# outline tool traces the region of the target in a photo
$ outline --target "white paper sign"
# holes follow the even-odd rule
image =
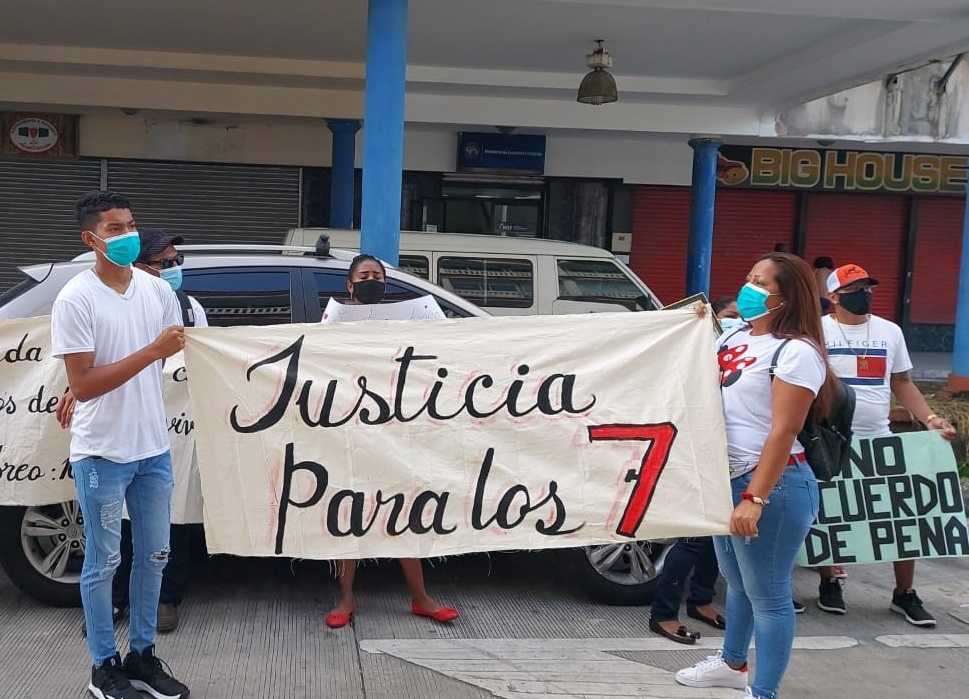
[[[604,542],[726,533],[732,509],[716,361],[710,345],[709,322],[698,320],[691,309],[648,313],[458,319],[429,323],[370,322],[321,325],[187,329],[186,357],[205,505],[208,550],[242,555],[329,558],[437,556],[474,551],[571,547]]]
[[[401,302],[381,304],[342,304],[331,297],[324,310],[322,320],[323,324],[369,320],[437,320],[446,318],[434,297],[429,295]]]

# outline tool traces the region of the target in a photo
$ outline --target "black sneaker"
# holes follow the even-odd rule
[[[819,598],[816,605],[821,609],[831,613],[842,614],[846,614],[846,605],[843,597],[842,586],[841,582],[837,579],[832,579],[826,582],[822,582],[819,587]]]
[[[904,616],[909,623],[918,626],[936,626],[936,620],[923,606],[922,602],[914,590],[910,590],[902,594],[893,594],[892,603],[890,609],[895,612]]]
[[[88,687],[89,693],[98,699],[142,699],[141,695],[131,684],[127,674],[122,665],[120,654],[116,653],[114,657],[110,658],[99,666],[92,667],[92,678]]]
[[[803,614],[806,610],[805,606],[797,600],[792,599],[792,605],[794,609],[795,614]]]
[[[126,657],[123,665],[133,687],[152,696],[156,699],[187,699],[190,693],[188,688],[169,674],[170,668],[163,664],[154,654],[154,646],[150,646],[140,653],[131,650]]]

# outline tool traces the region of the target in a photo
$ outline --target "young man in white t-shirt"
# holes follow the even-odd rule
[[[94,266],[71,279],[56,297],[51,314],[52,353],[64,359],[70,389],[77,400],[71,420],[70,460],[84,523],[86,546],[80,584],[88,644],[94,660],[88,691],[99,699],[139,699],[141,690],[160,698],[187,699],[190,690],[168,674],[154,653],[157,607],[163,570],[168,560],[170,511],[173,477],[162,389],[162,361],[184,348],[184,330],[176,296],[167,283],[131,266],[140,253],[140,242],[127,199],[114,192],[90,191],[76,203],[82,241],[96,252]],[[135,545],[131,590],[130,651],[122,662],[116,647],[112,616],[111,583],[120,558],[122,504],[127,504]]]
[[[174,246],[184,244],[183,236],[171,235],[161,228],[142,228],[139,233],[141,251],[135,263],[135,267],[163,280],[174,290],[179,302],[182,320],[186,327],[208,327],[207,318],[203,308],[198,301],[181,290],[183,256]],[[163,573],[157,618],[157,633],[167,633],[175,630],[179,623],[178,609],[182,602],[189,577],[189,561],[193,528],[197,529],[198,525],[173,523],[170,527],[170,547],[169,560]],[[129,605],[130,575],[132,556],[132,541],[129,521],[123,521],[121,546],[122,560],[115,575],[112,594],[115,618],[121,618]]]
[[[858,437],[874,437],[890,435],[889,414],[892,395],[928,428],[939,430],[948,439],[955,437],[955,430],[949,422],[933,413],[911,377],[912,365],[901,329],[895,324],[870,313],[873,289],[878,283],[861,266],[850,264],[835,269],[828,277],[825,288],[835,313],[822,319],[829,362],[835,373],[854,389],[857,398],[852,430]],[[913,587],[915,566],[914,559],[894,562],[896,586],[890,608],[917,626],[935,626],[936,620],[924,608]],[[834,578],[834,567],[822,567],[818,606],[825,611],[844,614],[846,610],[840,582]]]

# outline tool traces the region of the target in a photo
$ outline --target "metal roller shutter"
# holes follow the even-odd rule
[[[901,295],[903,286],[904,256],[906,250],[908,203],[904,196],[849,193],[812,193],[807,196],[805,258],[810,262],[818,256],[830,256],[836,266],[852,263],[860,265],[881,283],[873,298],[872,313],[900,323]]]
[[[931,324],[954,324],[955,320],[961,256],[965,202],[964,198],[922,197],[917,202],[917,227],[914,259],[913,263],[909,322]]]
[[[16,267],[32,263],[62,260],[84,251],[74,213],[74,204],[78,197],[86,191],[99,188],[100,180],[100,159],[72,161],[0,160],[0,292],[24,279]]]
[[[663,303],[672,303],[684,297],[687,242],[689,226],[690,188],[679,186],[636,186],[630,255],[630,266],[639,277],[643,279]]]
[[[750,268],[759,256],[772,250],[777,242],[793,246],[796,221],[797,194],[792,192],[768,192],[718,189],[716,196],[711,277],[711,300],[724,295],[734,295],[739,291]],[[687,247],[691,191],[689,187],[665,186],[641,186],[636,188],[630,259],[630,266],[666,304],[685,297]]]
[[[130,200],[138,226],[163,228],[171,233],[184,236],[188,244],[235,243],[282,244],[286,231],[299,225],[299,168],[283,167],[110,160],[108,166],[108,187],[124,194]]]
[[[773,251],[776,244],[781,243],[787,244],[793,251],[797,216],[797,192],[733,190],[719,188],[716,195],[712,266],[711,273],[711,301],[723,296],[734,296],[739,292],[752,266],[761,255]]]

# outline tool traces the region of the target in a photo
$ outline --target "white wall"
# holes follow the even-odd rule
[[[208,123],[200,124],[163,115],[124,115],[119,112],[82,115],[80,121],[79,147],[81,156],[304,166],[329,166],[331,158],[331,135],[323,120],[281,120],[269,122],[213,119]],[[547,138],[546,176],[620,178],[629,183],[689,184],[692,155],[686,137],[664,136],[623,137],[604,135],[600,137],[553,131]],[[412,126],[405,129],[404,169],[420,171],[454,172],[456,158],[457,128]],[[357,166],[361,165],[365,129],[357,133]]]

